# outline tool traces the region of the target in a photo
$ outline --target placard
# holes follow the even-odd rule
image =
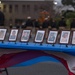
[[[16,41],[18,32],[18,29],[12,29],[9,37],[9,41]]]
[[[72,35],[73,33],[72,38],[72,44],[75,44],[75,31],[73,31]]]
[[[70,31],[63,31],[61,32],[60,43],[64,44],[68,44],[69,42],[70,35]]]
[[[0,29],[0,41],[3,41],[5,38],[6,33],[7,29]]]
[[[39,42],[39,43],[43,42],[44,38],[45,32],[44,30],[37,30],[37,32],[35,38],[35,42]]]
[[[30,37],[31,30],[23,30],[21,38],[21,42],[28,42]]]
[[[59,31],[50,31],[48,36],[47,43],[55,43],[57,38],[58,32]]]

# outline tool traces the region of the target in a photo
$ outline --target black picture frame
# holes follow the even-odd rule
[[[64,31],[61,31],[61,34],[59,43],[62,44],[69,44],[70,38],[70,36],[71,32],[66,30],[62,30]]]
[[[9,41],[15,42],[17,40],[18,30],[19,29],[11,29],[11,31],[9,37]]]
[[[30,38],[31,32],[31,30],[26,29],[22,31],[21,40],[21,42],[28,42]]]
[[[47,39],[47,43],[53,44],[56,43],[57,38],[58,34],[58,31],[56,30],[53,30],[49,31],[49,33]]]
[[[73,30],[72,32],[71,43],[73,45],[75,45],[75,31]]]
[[[7,29],[0,29],[0,41],[1,41],[5,40],[5,36],[6,36]]]
[[[45,30],[37,30],[34,42],[38,43],[42,43],[44,40],[45,34]]]

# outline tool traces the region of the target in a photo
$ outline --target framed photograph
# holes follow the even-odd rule
[[[44,30],[37,30],[37,32],[35,38],[35,42],[41,43],[42,41],[43,43],[45,32]]]
[[[69,42],[70,35],[70,31],[63,31],[61,32],[60,43],[64,44],[68,44]]]
[[[50,31],[48,36],[47,43],[55,43],[57,38],[58,32],[59,31]]]
[[[30,37],[31,31],[32,30],[23,30],[21,38],[21,42],[28,42]]]
[[[3,41],[5,38],[6,33],[7,29],[0,29],[0,41]]]
[[[18,33],[18,29],[12,29],[9,37],[9,41],[16,41]]]
[[[72,44],[75,44],[75,31],[73,31],[72,34]]]

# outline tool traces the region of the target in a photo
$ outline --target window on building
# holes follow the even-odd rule
[[[27,5],[27,11],[30,11],[30,5]]]
[[[15,12],[18,12],[18,5],[15,5]]]
[[[3,5],[3,12],[6,12],[6,5]]]
[[[1,6],[0,9],[1,11]]]
[[[40,10],[45,10],[45,6],[43,5],[41,5],[40,8]]]
[[[12,5],[9,5],[9,13],[12,13]]]
[[[26,6],[24,5],[22,5],[22,12],[25,13],[26,11]]]
[[[11,17],[9,20],[9,25],[12,26],[13,21]]]
[[[38,6],[36,5],[34,5],[34,11],[38,11]]]

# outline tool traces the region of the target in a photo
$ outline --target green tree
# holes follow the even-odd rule
[[[74,8],[75,10],[75,2],[72,0],[62,0],[62,4],[65,5],[72,5]]]

